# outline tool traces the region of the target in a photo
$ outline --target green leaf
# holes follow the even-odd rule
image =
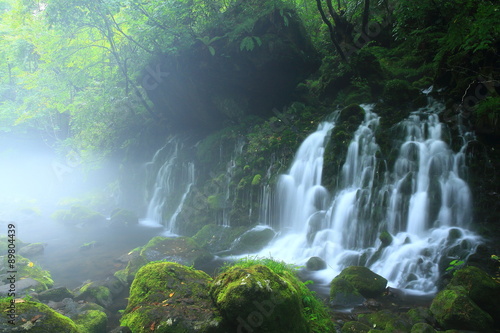
[[[208,46],[209,51],[213,57],[214,56],[215,56],[216,51],[215,50],[212,46]]]

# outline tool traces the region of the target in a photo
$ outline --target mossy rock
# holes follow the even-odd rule
[[[199,260],[206,261],[208,257],[212,257],[208,252],[200,247],[192,238],[186,237],[167,237],[157,236],[152,239],[144,246],[133,250],[130,254],[130,258],[126,268],[115,273],[115,277],[126,283],[132,282],[135,273],[143,266],[149,262],[156,261],[165,261],[176,262],[188,266],[196,265]]]
[[[446,329],[461,329],[487,332],[491,330],[493,325],[493,320],[491,316],[483,310],[467,296],[465,289],[461,288],[454,290],[447,289],[438,293],[432,302],[430,309],[432,314],[440,325]]]
[[[450,288],[460,286],[464,287],[467,292],[467,296],[483,310],[490,314],[497,322],[500,321],[500,283],[496,282],[492,277],[482,270],[473,266],[468,266],[455,272],[448,286]]]
[[[368,314],[362,314],[358,315],[358,320],[362,322],[371,327],[388,332],[408,332],[411,330],[412,326],[410,318],[403,314],[399,315],[392,312],[388,310],[382,310],[377,312]]]
[[[381,296],[384,291],[386,290],[387,280],[381,276],[373,272],[366,267],[362,266],[351,266],[344,269],[335,279],[339,278],[346,280],[351,283],[354,288],[364,297],[369,298],[375,298]]]
[[[276,235],[275,231],[270,228],[266,227],[259,227],[261,226],[251,229],[242,234],[238,239],[236,239],[229,251],[230,254],[237,255],[237,254],[254,253],[259,251],[265,247]]]
[[[50,301],[58,302],[61,301],[66,298],[73,298],[74,294],[69,290],[65,287],[60,287],[56,288],[52,288],[39,293],[37,298],[41,301],[47,302]]]
[[[21,256],[32,258],[43,254],[46,244],[42,243],[33,243],[20,248],[19,253]]]
[[[365,299],[353,285],[347,280],[340,277],[335,277],[332,281],[330,285],[330,304],[335,307],[351,307],[363,303]]]
[[[311,257],[306,263],[306,268],[311,271],[317,271],[321,270],[326,269],[327,265],[325,261],[319,257]]]
[[[34,292],[40,292],[48,289],[52,287],[54,283],[48,270],[43,270],[40,266],[33,264],[30,260],[19,255],[17,255],[15,264],[16,274],[15,273],[16,281],[16,291],[18,295],[23,295],[23,293]],[[10,285],[9,278],[11,274],[6,272],[10,270],[7,256],[2,256],[0,259],[0,275],[2,286],[0,286],[0,295],[6,295]]]
[[[436,331],[432,326],[426,323],[418,323],[414,325],[413,325],[411,329],[411,333],[435,333]]]
[[[13,325],[7,321],[11,320],[9,316],[12,304],[9,298],[0,299],[0,306],[2,309],[2,316],[0,316],[0,332],[12,332],[14,327],[23,332],[36,333],[61,332],[68,333],[83,333],[71,319],[56,312],[46,305],[41,303],[19,299],[15,304],[15,311],[16,317]]]
[[[348,322],[347,322],[342,326],[341,333],[368,333],[371,329],[370,327],[360,322],[356,321],[350,321]]]
[[[407,313],[408,317],[410,318],[413,324],[422,323],[433,323],[435,322],[428,308],[424,307],[418,307],[410,309]]]
[[[154,332],[222,332],[226,331],[221,317],[212,302],[208,292],[209,285],[213,279],[205,273],[176,263],[166,262],[154,262],[142,267],[137,273],[131,287],[129,302],[121,320],[121,325],[129,327],[135,333],[156,331]]]
[[[106,287],[98,284],[94,282],[91,282],[86,284],[79,289],[75,298],[77,300],[84,300],[88,302],[92,302],[100,305],[106,308],[111,305],[113,301],[112,296],[110,290]]]
[[[382,231],[379,236],[379,240],[381,241],[381,248],[384,248],[388,246],[392,243],[393,239],[392,235],[388,232],[386,231]]]
[[[123,209],[117,209],[112,212],[110,220],[110,224],[114,226],[122,225],[123,226],[128,226],[137,225],[139,221],[137,214],[131,211]]]
[[[249,228],[245,227],[232,227],[230,228],[213,224],[209,224],[204,226],[198,233],[192,237],[201,247],[213,253],[221,252],[230,248],[235,239],[241,236]]]
[[[107,333],[107,323],[108,319],[106,314],[104,312],[97,310],[88,310],[78,315],[74,320],[75,323],[82,333]]]
[[[260,332],[308,332],[309,328],[307,321],[303,314],[300,291],[293,283],[293,277],[287,277],[287,272],[278,275],[265,266],[257,264],[246,268],[235,266],[218,276],[212,284],[210,292],[215,304],[229,324],[241,331],[245,330],[250,331],[256,330]]]

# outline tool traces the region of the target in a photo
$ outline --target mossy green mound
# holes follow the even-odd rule
[[[370,327],[360,322],[356,321],[349,321],[351,322],[347,322],[342,326],[341,333],[368,333],[371,329]]]
[[[262,249],[275,237],[276,233],[270,228],[262,228],[258,227],[249,230],[242,234],[239,238],[235,240],[233,246],[228,252],[232,254],[236,254],[254,253],[259,251]]]
[[[57,302],[61,301],[66,298],[73,298],[74,296],[72,292],[70,291],[65,287],[57,287],[59,288],[55,288],[49,289],[38,294],[38,299],[45,302],[52,301]]]
[[[83,300],[95,303],[100,305],[104,307],[107,307],[112,304],[112,296],[110,291],[107,287],[100,285],[95,284],[97,283],[91,282],[81,287],[78,292],[76,299],[79,300]]]
[[[385,289],[387,284],[387,280],[381,276],[373,272],[366,267],[362,266],[351,266],[344,269],[335,279],[343,279],[349,282],[363,297],[370,298],[375,298],[381,296]]]
[[[261,265],[255,265],[248,267],[233,267],[217,277],[212,285],[211,294],[216,305],[226,320],[240,330],[258,330],[262,332],[308,332],[308,324],[302,313],[303,306],[301,302],[300,291],[294,283],[288,272],[279,275],[271,271],[268,267]]]
[[[104,312],[97,310],[88,310],[78,315],[74,320],[75,323],[78,327],[82,333],[106,333],[107,324],[107,320],[108,320],[107,316]]]
[[[211,255],[205,250],[200,247],[192,238],[186,237],[165,237],[157,236],[150,240],[145,246],[135,249],[129,253],[129,261],[126,268],[115,273],[116,277],[125,283],[131,283],[137,271],[143,266],[149,262],[156,261],[167,261],[179,263],[188,266],[196,265],[200,261],[206,261]]]
[[[342,278],[336,278],[331,282],[330,289],[330,304],[335,307],[349,307],[361,304],[365,299],[353,285],[349,281]]]
[[[491,316],[483,310],[467,296],[465,289],[461,288],[458,288],[453,290],[449,289],[444,290],[438,293],[431,304],[430,311],[440,325],[446,329],[463,329],[483,332],[487,332],[491,330],[493,325],[493,320]]]
[[[228,250],[234,241],[236,239],[241,236],[249,228],[245,227],[236,227],[228,228],[223,226],[212,224],[206,225],[192,237],[201,247],[213,253],[216,253],[221,251]]]
[[[0,318],[0,332],[13,332],[14,327],[19,331],[33,333],[63,332],[66,333],[83,333],[71,319],[56,312],[44,304],[31,301],[27,301],[20,299],[16,300],[15,307],[15,313],[16,315],[14,325],[8,322],[10,319],[8,315],[12,305],[11,300],[12,299],[6,298],[0,300],[0,308],[6,310],[2,310],[3,314]]]
[[[447,288],[462,287],[466,290],[467,296],[483,310],[489,313],[498,323],[500,320],[500,284],[493,279],[492,277],[482,270],[473,266],[468,266],[455,272]]]
[[[411,330],[412,326],[410,318],[404,314],[399,315],[392,312],[388,310],[382,310],[377,312],[368,314],[362,314],[358,315],[358,320],[363,323],[370,327],[371,327],[388,332],[408,332]]]
[[[413,325],[411,329],[411,333],[435,333],[436,331],[432,326],[426,323],[418,323],[414,325]]]
[[[129,302],[121,321],[122,325],[130,328],[134,333],[145,332],[225,332],[222,320],[212,302],[208,292],[209,284],[212,280],[206,273],[186,267],[176,263],[166,262],[156,262],[147,264],[138,271],[131,287]]]
[[[111,225],[116,226],[122,225],[123,226],[129,226],[138,224],[139,220],[137,215],[133,212],[128,210],[122,209],[118,209],[114,211],[113,211],[111,215],[110,222]]]
[[[15,273],[16,283],[16,288],[17,296],[22,296],[29,292],[40,292],[51,288],[54,283],[52,279],[49,271],[43,269],[39,266],[35,264],[28,259],[17,254],[15,265],[16,275]],[[5,285],[0,287],[0,294],[6,295],[5,288],[3,287],[10,285],[9,278],[10,274],[6,272],[12,270],[9,265],[7,256],[0,256],[0,275],[2,278],[1,284]]]

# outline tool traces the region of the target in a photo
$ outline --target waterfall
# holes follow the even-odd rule
[[[172,234],[176,232],[177,220],[178,216],[182,210],[185,201],[195,181],[195,167],[193,162],[185,160],[183,153],[185,149],[180,138],[174,136],[161,148],[156,152],[152,160],[145,165],[149,179],[150,196],[145,218],[141,220],[142,224],[165,227],[165,234]]]
[[[365,116],[348,147],[346,159],[340,173],[339,187],[331,195],[321,184],[321,175],[323,167],[323,154],[329,131],[334,127],[334,123],[324,123],[304,141],[298,150],[289,172],[281,177],[277,186],[278,203],[274,208],[278,214],[278,223],[273,222],[281,235],[259,254],[302,265],[312,256],[318,256],[325,260],[329,268],[316,274],[327,283],[344,268],[350,265],[364,265],[388,279],[390,286],[426,293],[435,292],[441,266],[449,263],[446,258],[462,258],[474,250],[479,238],[466,228],[471,222],[471,195],[467,184],[463,179],[464,162],[463,149],[456,155],[442,139],[442,126],[437,115],[440,105],[434,104],[425,109],[418,110],[397,126],[402,132],[400,140],[395,140],[399,154],[391,168],[382,175],[378,175],[380,163],[387,163],[380,157],[380,148],[376,142],[375,134],[379,124],[379,117],[372,111],[372,106],[364,106]],[[382,232],[393,239],[384,244],[378,239]]]

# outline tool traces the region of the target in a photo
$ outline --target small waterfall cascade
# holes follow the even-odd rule
[[[331,123],[323,124],[302,143],[288,174],[282,175],[277,187],[278,200],[275,209],[278,213],[279,226],[271,225],[279,231],[278,238],[259,254],[302,265],[311,257],[317,256],[325,260],[329,268],[317,273],[318,278],[328,282],[344,268],[350,265],[364,265],[388,279],[390,286],[422,293],[435,293],[440,270],[453,259],[464,258],[474,250],[480,239],[466,228],[471,221],[471,195],[467,184],[464,180],[464,148],[455,154],[442,139],[442,126],[437,115],[440,105],[434,104],[413,114],[397,126],[402,132],[401,140],[395,140],[395,148],[400,152],[392,167],[379,167],[387,162],[380,158],[380,148],[376,142],[375,134],[379,124],[379,116],[372,112],[372,106],[364,106],[365,118],[355,133],[347,149],[346,159],[340,172],[339,187],[331,195],[321,184],[324,144],[328,137],[328,131],[335,126]],[[379,237],[382,232],[390,239],[383,244]]]
[[[224,177],[222,186],[223,190],[222,199],[221,206],[222,204],[222,213],[221,220],[220,224],[226,227],[230,227],[230,219],[229,214],[231,210],[231,202],[233,195],[231,188],[231,182],[235,172],[236,164],[236,160],[242,153],[245,142],[243,138],[239,138],[236,142],[234,150],[228,163],[226,168],[226,172]]]
[[[184,147],[179,137],[173,137],[161,148],[156,152],[152,160],[145,165],[148,174],[150,179],[147,185],[150,190],[149,201],[145,218],[140,222],[147,225],[161,225],[165,227],[166,234],[175,233],[178,216],[182,210],[185,201],[191,189],[195,182],[195,167],[194,163],[186,160],[182,153]]]

